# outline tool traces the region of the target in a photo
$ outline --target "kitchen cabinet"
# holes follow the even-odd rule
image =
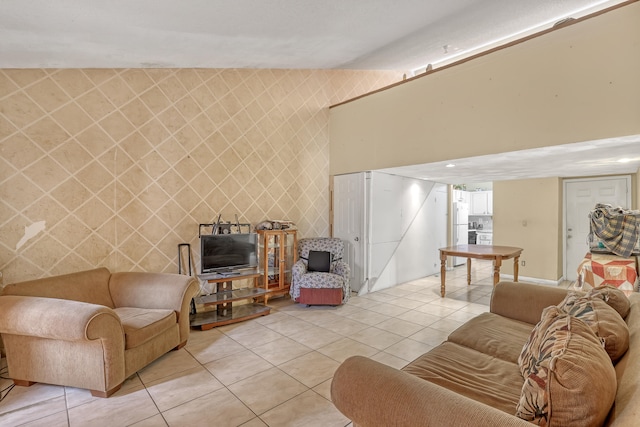
[[[456,189],[455,188],[452,192],[452,198],[454,203],[459,202],[465,203],[469,204],[469,192],[464,190]]]
[[[492,215],[493,196],[491,191],[480,191],[476,192],[470,192],[470,215]]]

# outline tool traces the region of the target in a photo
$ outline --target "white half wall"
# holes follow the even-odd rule
[[[370,221],[370,237],[369,242],[370,266],[368,291],[373,292],[437,273],[440,265],[438,248],[446,246],[447,190],[447,185],[377,172],[371,172]]]
[[[625,6],[448,68],[444,68],[330,109],[330,175],[442,161],[631,135],[640,133],[640,19],[640,1]]]

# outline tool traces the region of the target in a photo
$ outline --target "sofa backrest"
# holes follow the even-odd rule
[[[640,363],[638,362],[640,359],[640,294],[635,292],[628,297],[631,303],[630,311],[625,320],[629,328],[629,348],[623,357],[616,363],[615,368],[618,385],[614,405],[610,412],[606,425],[615,426],[629,426],[636,425],[640,419]]]
[[[544,292],[540,292],[542,285],[516,282],[503,281],[495,285],[491,298],[490,307],[491,312],[508,318],[523,321],[535,325],[540,321],[542,311],[549,306],[559,304],[565,297],[568,291],[566,288],[559,288],[548,286],[544,286]]]
[[[2,292],[3,295],[10,295],[33,296],[64,299],[85,302],[115,308],[109,292],[109,279],[111,275],[110,271],[106,268],[100,268],[92,270],[78,272],[70,274],[39,279],[7,285]]]

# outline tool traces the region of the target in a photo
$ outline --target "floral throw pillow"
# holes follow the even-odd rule
[[[618,312],[623,319],[627,316],[630,310],[630,301],[623,291],[610,285],[603,285],[590,290],[587,296],[591,298],[598,298],[604,301]]]
[[[629,330],[627,325],[617,311],[598,296],[591,297],[569,292],[566,297],[558,306],[562,310],[573,316],[578,318],[586,323],[593,331],[600,340],[611,360],[614,363],[625,354],[629,345]]]
[[[571,426],[602,425],[614,401],[617,387],[615,370],[608,356],[590,327],[579,319],[569,315],[555,314],[547,330],[541,332],[542,339],[535,342],[540,345],[531,349],[533,363],[529,366],[521,392],[521,396],[516,408],[516,416],[542,426]]]
[[[520,363],[521,370],[525,379],[517,409],[516,416],[529,421],[536,421],[540,425],[546,425],[549,420],[549,399],[547,385],[550,373],[549,366],[553,357],[563,353],[569,330],[570,318],[567,314],[556,311],[548,311],[548,321],[547,328],[539,330],[529,349],[530,357],[526,360],[524,365]],[[541,321],[545,320],[544,312]]]
[[[550,306],[543,310],[540,320],[533,329],[527,341],[524,345],[518,360],[518,362],[522,376],[526,378],[539,360],[540,354],[540,348],[543,342],[546,338],[546,334],[553,333],[555,328],[561,328],[562,324],[555,321],[559,317],[567,317],[566,313],[555,306]]]

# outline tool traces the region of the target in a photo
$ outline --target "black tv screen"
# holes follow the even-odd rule
[[[200,236],[201,242],[201,273],[207,273],[225,271],[242,268],[257,267],[257,256],[256,252],[257,234],[253,233],[248,233],[244,234],[236,234],[204,235]]]

